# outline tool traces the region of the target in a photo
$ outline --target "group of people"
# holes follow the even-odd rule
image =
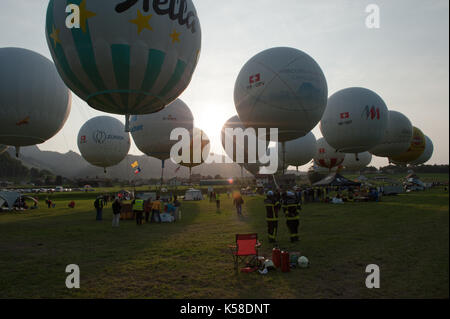
[[[150,199],[147,200],[136,198],[132,201],[132,211],[134,212],[137,226],[143,225],[145,219],[145,223],[153,222],[160,223],[166,221],[175,221],[179,219],[180,212],[179,210],[181,205],[176,196],[174,197],[172,202],[164,204],[158,195],[155,201]],[[113,216],[112,227],[118,227],[122,210],[122,199],[118,197],[114,197],[112,205]],[[96,220],[101,222],[102,218],[103,208],[107,205],[107,201],[105,201],[103,196],[98,196],[94,202],[94,206],[97,213]]]
[[[267,193],[264,202],[266,210],[266,219],[268,230],[268,234],[269,242],[274,243],[277,241],[279,217],[281,211],[283,211],[286,219],[286,223],[290,236],[291,243],[299,240],[299,235],[298,231],[300,218],[301,204],[301,197],[299,197],[300,193],[292,191],[278,191],[274,192],[270,190]]]
[[[142,225],[144,218],[144,213],[146,223],[150,223],[173,222],[180,218],[179,211],[181,204],[175,195],[172,202],[164,203],[161,200],[159,196],[157,196],[156,200],[152,201],[151,199],[146,200],[140,199],[134,199],[132,203],[132,209],[136,216],[136,221],[137,225]]]

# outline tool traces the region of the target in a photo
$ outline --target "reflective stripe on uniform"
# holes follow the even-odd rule
[[[300,219],[300,216],[290,217],[287,216],[286,219],[287,221],[298,220]]]
[[[279,218],[266,218],[266,221],[279,221]]]
[[[298,233],[294,234],[291,234],[290,238],[291,237],[298,237]]]
[[[136,200],[134,205],[133,209],[139,211],[143,211],[144,209],[144,201],[142,200]]]

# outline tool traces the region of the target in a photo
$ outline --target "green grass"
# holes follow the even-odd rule
[[[337,205],[317,203],[305,205],[301,217],[301,242],[290,244],[284,218],[279,226],[279,244],[284,250],[299,251],[310,259],[311,267],[305,270],[295,269],[288,273],[272,272],[265,276],[257,274],[234,274],[231,256],[227,253],[227,245],[232,244],[236,233],[257,232],[263,241],[262,256],[271,257],[271,248],[266,239],[265,213],[261,197],[245,197],[244,220],[237,217],[229,200],[222,196],[222,210],[217,212],[214,204],[207,202],[183,203],[181,221],[175,224],[149,224],[139,227],[132,221],[122,221],[118,230],[111,227],[112,213],[110,207],[105,209],[103,222],[96,222],[92,200],[81,197],[77,199],[77,208],[73,210],[65,209],[70,196],[55,197],[57,208],[19,213],[0,213],[0,298],[449,298],[449,196],[442,188],[430,191],[413,193],[392,197],[384,197],[382,203],[352,203]],[[381,269],[381,289],[371,291],[365,287],[365,269],[368,264],[378,264]],[[71,290],[65,288],[65,267],[69,264],[79,264],[81,271],[81,289]]]

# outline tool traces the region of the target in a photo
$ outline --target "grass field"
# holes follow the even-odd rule
[[[207,201],[183,203],[181,221],[175,224],[147,224],[139,227],[132,221],[122,221],[118,230],[111,227],[112,212],[110,206],[105,209],[103,222],[96,222],[92,199],[80,194],[75,210],[66,209],[70,193],[55,198],[56,208],[49,210],[41,203],[41,210],[18,213],[0,213],[0,298],[416,298],[449,298],[449,194],[441,188],[385,198],[379,203],[352,203],[337,205],[317,203],[305,205],[301,216],[300,243],[290,244],[284,218],[279,226],[279,244],[281,248],[293,251],[299,251],[310,259],[310,269],[294,269],[290,273],[272,272],[265,276],[258,274],[234,274],[231,256],[227,253],[227,245],[232,244],[236,233],[257,232],[263,241],[261,255],[270,257],[272,248],[267,241],[264,209],[261,197],[245,197],[244,219],[236,216],[230,201],[223,195],[221,212],[216,211],[215,205]],[[370,290],[365,287],[365,269],[368,264],[378,264],[381,270],[381,289]],[[81,289],[69,290],[65,286],[67,264],[78,264],[81,270]]]

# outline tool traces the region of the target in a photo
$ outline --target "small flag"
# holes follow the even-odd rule
[[[139,167],[139,164],[137,160],[136,162],[132,163],[131,166],[133,168],[135,168]]]

